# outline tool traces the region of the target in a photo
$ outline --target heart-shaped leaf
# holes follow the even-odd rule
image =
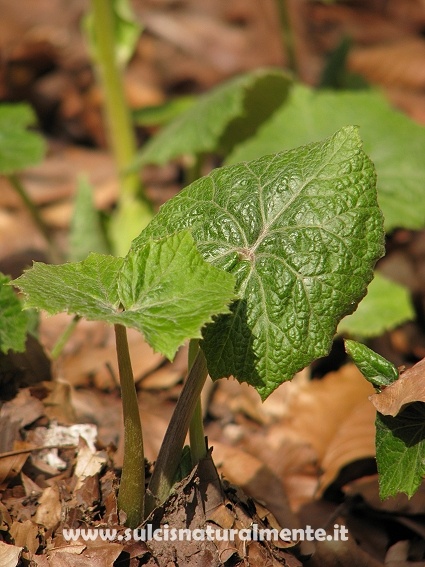
[[[232,313],[221,316],[204,330],[202,345],[212,379],[233,375],[239,380],[251,383],[265,399],[277,386],[314,360],[328,352],[339,320],[355,309],[373,275],[373,265],[383,253],[383,219],[376,200],[375,175],[373,165],[362,150],[357,128],[346,127],[327,140],[250,162],[222,168],[195,182],[163,206],[158,214],[132,245],[136,249],[150,238],[158,238],[185,228],[190,228],[199,250],[205,259],[235,275],[238,299],[231,307]]]
[[[85,261],[54,266],[38,263],[12,283],[27,295],[26,306],[46,310],[50,315],[64,311],[86,317],[91,320],[101,320],[134,328],[142,332],[151,346],[171,359],[179,347],[188,339],[201,337],[200,328],[212,320],[212,315],[228,312],[228,304],[234,297],[234,277],[205,262],[199,253],[188,230],[154,242],[147,240],[142,247],[131,251],[125,259],[92,253]]]

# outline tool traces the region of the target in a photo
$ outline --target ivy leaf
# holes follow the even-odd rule
[[[407,407],[395,417],[377,414],[376,425],[376,446],[377,452],[376,456],[379,476],[380,497],[384,499],[402,492],[410,497],[417,491],[425,474],[425,404],[421,402],[415,402]]]
[[[29,106],[25,104],[0,104],[0,173],[6,175],[11,174],[29,166],[35,165],[42,160],[45,150],[45,146],[44,141],[41,136],[34,132],[28,131],[27,128],[36,122],[35,114]]]
[[[206,327],[202,344],[211,377],[215,379],[231,375],[254,386],[264,399],[281,383],[314,360],[328,352],[339,320],[355,309],[373,275],[373,265],[383,253],[382,215],[377,205],[373,165],[362,150],[357,128],[347,126],[325,141],[253,161],[219,169],[194,183],[164,205],[150,224],[133,243],[135,250],[150,238],[159,238],[178,230],[190,228],[199,250],[205,259],[235,275],[238,300],[231,305],[231,313],[217,318],[214,324]]]
[[[223,153],[228,151],[237,143],[253,134],[261,123],[269,117],[282,103],[286,97],[290,80],[285,74],[278,70],[268,69],[259,69],[230,80],[202,96],[185,112],[164,128],[146,144],[139,155],[138,166],[150,163],[161,165],[181,155],[193,155],[216,151]]]
[[[381,356],[364,345],[355,341],[349,340],[344,341],[346,351],[353,360],[355,364],[367,380],[377,387],[388,386],[398,378],[398,370],[393,364]]]
[[[409,320],[414,319],[415,313],[411,302],[409,290],[405,287],[388,279],[376,272],[374,278],[368,288],[368,292],[366,296],[359,305],[355,312],[342,320],[338,327],[338,332],[366,338],[378,336],[384,332],[393,328]]]
[[[26,306],[46,310],[50,315],[64,311],[86,317],[90,320],[102,320],[112,324],[117,323],[140,330],[153,348],[171,359],[178,348],[189,338],[201,338],[200,328],[212,320],[213,315],[227,312],[229,302],[234,298],[234,277],[210,265],[202,259],[189,232],[185,231],[157,241],[148,241],[141,247],[130,252],[126,258],[120,258],[92,253],[85,261],[60,265],[49,265],[38,263],[13,282],[27,295]]]
[[[425,209],[416,205],[423,200],[423,179],[425,175],[425,163],[422,149],[425,145],[425,128],[391,107],[381,94],[373,91],[328,91],[314,91],[304,86],[298,85],[293,88],[289,99],[259,131],[256,136],[237,147],[228,159],[228,163],[234,163],[302,144],[328,136],[337,129],[348,124],[356,124],[360,126],[365,150],[373,161],[377,171],[378,187],[378,201],[384,214],[386,231],[390,231],[398,226],[416,230],[425,226]]]
[[[28,323],[27,315],[22,311],[21,303],[15,294],[12,288],[6,285],[10,282],[10,278],[0,273],[0,351],[6,354],[10,349],[16,352],[23,352],[25,349],[25,345]]]

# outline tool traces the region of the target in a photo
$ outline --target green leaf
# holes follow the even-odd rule
[[[228,163],[233,163],[254,158],[322,138],[329,135],[337,129],[348,124],[356,124],[360,126],[365,150],[374,162],[377,171],[378,187],[378,201],[384,214],[386,231],[401,227],[413,229],[422,228],[425,224],[425,208],[417,206],[424,198],[423,180],[425,176],[425,161],[422,156],[425,145],[425,128],[415,123],[400,112],[394,110],[380,94],[374,91],[338,92],[314,91],[304,86],[299,85],[293,88],[289,101],[260,129],[256,137],[240,145],[228,159]]]
[[[389,385],[398,378],[398,370],[393,364],[361,343],[350,340],[344,340],[346,351],[353,360],[360,371],[369,382],[378,387]]]
[[[101,223],[99,213],[95,207],[93,199],[93,194],[94,190],[87,178],[81,177],[78,182],[78,184],[70,230],[70,260],[77,261],[84,259],[90,252],[107,253],[109,248],[106,239]]]
[[[129,62],[135,51],[142,28],[135,18],[129,0],[106,0],[112,4],[112,8],[114,20],[114,44],[116,60],[121,69]],[[92,13],[88,13],[83,21],[83,27],[89,42],[90,50],[94,59],[97,59],[97,45],[94,30]]]
[[[132,245],[136,249],[152,237],[157,238],[189,227],[204,259],[236,275],[238,299],[231,307],[233,313],[218,317],[215,323],[205,329],[202,345],[207,360],[209,372],[213,379],[231,375],[254,386],[264,399],[278,386],[316,358],[328,353],[339,319],[354,310],[372,277],[374,264],[383,253],[382,215],[377,205],[373,165],[361,149],[361,143],[356,127],[346,127],[325,141],[253,161],[215,170],[210,175],[195,182],[163,206],[158,214]]]
[[[425,474],[425,404],[421,402],[415,402],[407,407],[395,417],[377,414],[376,425],[376,444],[380,491],[380,497],[384,499],[402,492],[410,497],[417,491]]]
[[[164,128],[149,142],[144,147],[139,155],[138,166],[150,163],[161,165],[181,155],[197,155],[203,153],[216,151],[225,153],[237,143],[253,134],[261,123],[275,111],[287,96],[289,78],[279,70],[267,69],[260,69],[232,79],[200,97],[195,104]]]
[[[136,197],[128,196],[123,196],[118,207],[110,218],[107,226],[109,239],[110,239],[112,251],[116,256],[125,256],[129,249],[132,241],[142,229],[146,227],[153,217],[152,207],[146,202]]]
[[[142,107],[133,111],[133,119],[135,124],[141,126],[164,126],[179,116],[193,106],[196,102],[197,98],[192,95],[188,95],[175,98],[159,105]]]
[[[171,359],[179,347],[188,339],[201,337],[201,327],[211,321],[213,315],[227,312],[229,303],[234,297],[234,277],[210,265],[202,259],[188,231],[184,231],[158,241],[147,240],[143,246],[130,252],[125,259],[92,253],[85,261],[54,266],[37,263],[14,282],[27,296],[26,306],[45,310],[51,314],[64,311],[86,317],[90,320],[102,320],[112,324],[117,323],[140,330],[153,348]]]
[[[405,287],[388,279],[376,272],[373,280],[369,286],[367,295],[361,302],[355,312],[342,320],[338,327],[338,332],[366,338],[378,336],[384,332],[394,328],[402,323],[415,318],[415,314],[413,306],[411,302],[409,290]]]
[[[10,278],[0,273],[0,351],[6,354],[10,349],[16,352],[21,352],[25,350],[25,345],[28,323],[27,315],[22,311],[21,303],[15,294],[12,288],[6,285],[10,282]]]
[[[25,104],[0,104],[0,173],[6,175],[11,174],[29,166],[35,165],[42,160],[45,150],[45,143],[41,136],[34,132],[29,131],[26,129],[37,121],[31,107]]]

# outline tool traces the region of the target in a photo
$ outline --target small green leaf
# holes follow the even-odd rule
[[[34,132],[28,131],[27,128],[36,122],[35,114],[29,106],[25,104],[0,104],[0,173],[8,175],[38,163],[42,160],[45,150],[45,143],[41,136]]]
[[[271,156],[265,156],[255,161],[222,168],[195,182],[164,205],[150,224],[133,243],[135,250],[151,237],[158,238],[185,228],[190,228],[199,250],[205,259],[235,275],[238,300],[231,307],[233,313],[218,317],[215,323],[205,329],[202,345],[213,380],[231,375],[254,386],[264,399],[278,386],[316,358],[328,352],[339,320],[355,309],[373,275],[373,265],[383,253],[383,236],[382,215],[377,205],[374,168],[361,148],[361,142],[356,127],[346,127],[325,141]]]
[[[353,336],[359,336],[365,338],[379,336],[384,332],[392,329],[404,322],[414,319],[415,315],[414,309],[411,302],[409,290],[403,286],[388,279],[376,272],[374,278],[368,288],[368,293],[359,305],[355,312],[342,320],[338,327],[338,332],[343,334],[347,333]]]
[[[201,328],[212,319],[213,315],[228,312],[228,304],[234,297],[234,277],[210,265],[202,259],[188,230],[154,242],[149,240],[137,250],[131,251],[125,259],[92,253],[85,261],[55,266],[37,263],[14,282],[27,296],[26,306],[45,310],[51,314],[65,311],[85,317],[90,320],[102,320],[112,324],[116,323],[138,329],[153,348],[171,359],[178,348],[188,339],[201,337]]]
[[[360,126],[365,150],[373,161],[377,171],[378,187],[378,201],[384,214],[386,231],[401,227],[415,229],[422,228],[425,224],[425,209],[417,205],[423,201],[423,179],[425,175],[425,161],[422,156],[425,145],[425,128],[391,107],[381,94],[373,91],[338,92],[330,91],[314,91],[304,86],[299,85],[293,88],[289,99],[259,131],[255,137],[240,145],[228,159],[228,163],[234,163],[254,158],[322,138],[329,135],[337,129],[348,124],[356,124]]]
[[[195,104],[164,128],[149,142],[144,147],[139,155],[138,166],[150,163],[161,165],[181,155],[195,155],[207,152],[226,152],[237,143],[253,134],[261,123],[275,111],[287,96],[289,78],[279,70],[267,69],[259,69],[231,80],[200,97]]]
[[[346,351],[353,360],[356,365],[365,378],[374,385],[379,387],[389,385],[398,378],[398,370],[393,364],[361,343],[351,340],[344,340]]]
[[[425,404],[421,402],[415,402],[407,407],[395,417],[387,416],[378,413],[376,421],[376,444],[380,491],[380,497],[384,499],[390,496],[394,496],[401,492],[406,494],[410,497],[417,491],[425,474]]]
[[[70,260],[77,261],[84,259],[90,252],[107,253],[109,248],[106,239],[101,223],[99,213],[94,206],[93,195],[94,190],[86,177],[80,177],[78,184],[70,230]]]
[[[28,323],[28,319],[26,315],[22,310],[21,302],[15,294],[12,288],[6,285],[10,282],[10,278],[0,273],[0,351],[6,354],[10,349],[16,352],[21,352],[25,350],[25,345]]]
[[[142,28],[135,18],[129,0],[106,0],[112,4],[112,8],[114,20],[114,43],[116,59],[119,66],[123,68],[130,60],[134,53]],[[90,50],[94,58],[97,59],[97,45],[94,30],[92,13],[90,13],[83,19],[83,24],[86,35],[89,41]]]

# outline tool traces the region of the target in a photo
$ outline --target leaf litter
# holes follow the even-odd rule
[[[231,390],[232,380],[215,385],[206,409],[210,442],[219,471],[242,487],[248,497],[234,489],[208,518],[226,526],[236,519],[236,506],[253,511],[251,497],[261,500],[253,512],[264,518],[264,504],[285,527],[295,510],[301,524],[310,523],[322,527],[328,521],[346,523],[353,537],[345,545],[316,544],[315,556],[305,565],[362,565],[423,566],[424,514],[425,507],[423,485],[411,500],[403,494],[380,501],[377,479],[370,467],[373,456],[373,421],[368,395],[354,378],[351,390],[346,384],[351,370],[341,370],[320,380],[297,379],[274,393],[263,406],[250,388]],[[22,462],[4,465],[8,485],[2,492],[0,514],[0,564],[12,567],[31,561],[34,566],[157,564],[143,543],[66,543],[54,526],[65,512],[73,525],[118,525],[115,495],[117,483],[114,466],[119,464],[120,414],[110,341],[104,327],[85,329],[53,369],[73,387],[47,381],[52,375],[43,365],[25,365],[27,372],[18,396],[1,405],[5,421],[0,420],[1,467],[10,456]],[[349,60],[351,70],[364,73],[372,83],[382,85],[399,106],[424,123],[421,60],[423,41],[418,32],[425,21],[418,2],[404,2],[402,15],[398,2],[372,3],[370,8],[310,3],[304,19],[295,11],[300,67],[305,76],[317,77],[317,57],[336,45],[338,30],[349,28],[358,46]],[[84,56],[81,44],[72,52],[56,42],[54,28],[48,26],[32,35],[26,27],[29,21],[41,23],[58,18],[57,2],[36,9],[34,14],[22,22],[23,9],[6,2],[2,38],[24,38],[22,47],[4,53],[9,82],[1,87],[11,99],[22,89],[31,89],[38,110],[59,108],[54,117],[55,126],[72,141],[89,137],[103,144],[96,89],[83,81],[84,67],[75,61]],[[186,61],[193,47],[185,45],[185,55],[179,55],[187,21],[195,22],[193,1],[181,5],[185,17],[178,19],[179,31],[173,46],[161,47],[158,38],[144,34],[142,51],[149,65],[156,56],[154,72],[146,72],[146,65],[135,62],[130,87],[134,101],[145,95],[134,69],[151,83],[150,101],[160,101],[163,96],[158,79],[160,74],[168,90],[191,80],[198,87],[211,85],[228,73],[231,65],[248,68],[252,59],[252,44],[269,47],[255,51],[262,64],[281,62],[284,56],[269,27],[261,28],[260,10],[264,10],[271,22],[276,20],[271,4],[260,8],[254,3],[216,3],[213,19],[201,12],[202,20],[214,38],[225,20],[227,47],[220,52],[227,54],[230,46],[238,46],[238,59],[217,61],[211,53],[206,61]],[[113,204],[117,189],[106,159],[95,150],[75,158],[75,147],[67,151],[49,150],[57,159],[58,169],[39,170],[44,178],[30,173],[27,182],[34,183],[32,193],[53,230],[61,237],[71,215],[73,187],[66,180],[74,170],[88,167],[94,173],[98,206],[106,209]],[[140,369],[136,371],[145,430],[152,443],[147,456],[153,461],[184,372],[184,354],[175,366],[164,361],[135,339],[134,350]],[[29,265],[34,252],[44,251],[44,243],[15,199],[8,200],[7,187],[2,187],[0,257]],[[94,454],[82,440],[76,446],[56,449],[66,467],[63,471],[44,468],[37,458],[40,446],[28,441],[36,428],[51,428],[55,419],[63,425],[97,423],[99,440]],[[413,362],[425,356],[421,330],[403,326],[377,340],[384,350],[389,344],[398,365]],[[414,290],[417,304],[423,305],[423,254],[418,243],[422,233],[397,232],[389,237],[389,245],[404,251],[412,267],[409,288]],[[221,551],[220,559],[254,565],[269,564],[259,546],[237,546]],[[60,64],[52,74],[29,75],[34,81],[18,88],[16,68],[20,65],[28,71],[40,55],[51,59],[54,51]],[[201,481],[194,477],[184,483],[175,498],[192,509]],[[42,323],[42,341],[51,341],[60,331],[54,318]],[[76,6],[59,18],[75,40]],[[227,24],[249,22],[249,42]],[[140,12],[164,9],[167,3],[148,2]],[[158,203],[169,189],[163,182],[155,193]],[[405,403],[405,387],[395,396],[400,407]],[[162,517],[179,511],[170,502]],[[200,554],[190,555],[194,565],[203,565]],[[402,278],[399,259],[391,269]],[[98,460],[106,458],[106,464],[95,473]],[[69,174],[62,175],[59,164],[67,164]],[[411,387],[408,401],[414,401],[416,388]],[[81,469],[93,473],[85,477],[77,467],[79,461]],[[151,17],[148,25],[155,30],[155,19]],[[29,374],[33,376],[32,384],[25,384]],[[14,373],[22,363],[13,362]],[[292,556],[286,564],[298,564]],[[205,511],[195,509],[198,518]],[[337,394],[341,381],[343,393]]]

